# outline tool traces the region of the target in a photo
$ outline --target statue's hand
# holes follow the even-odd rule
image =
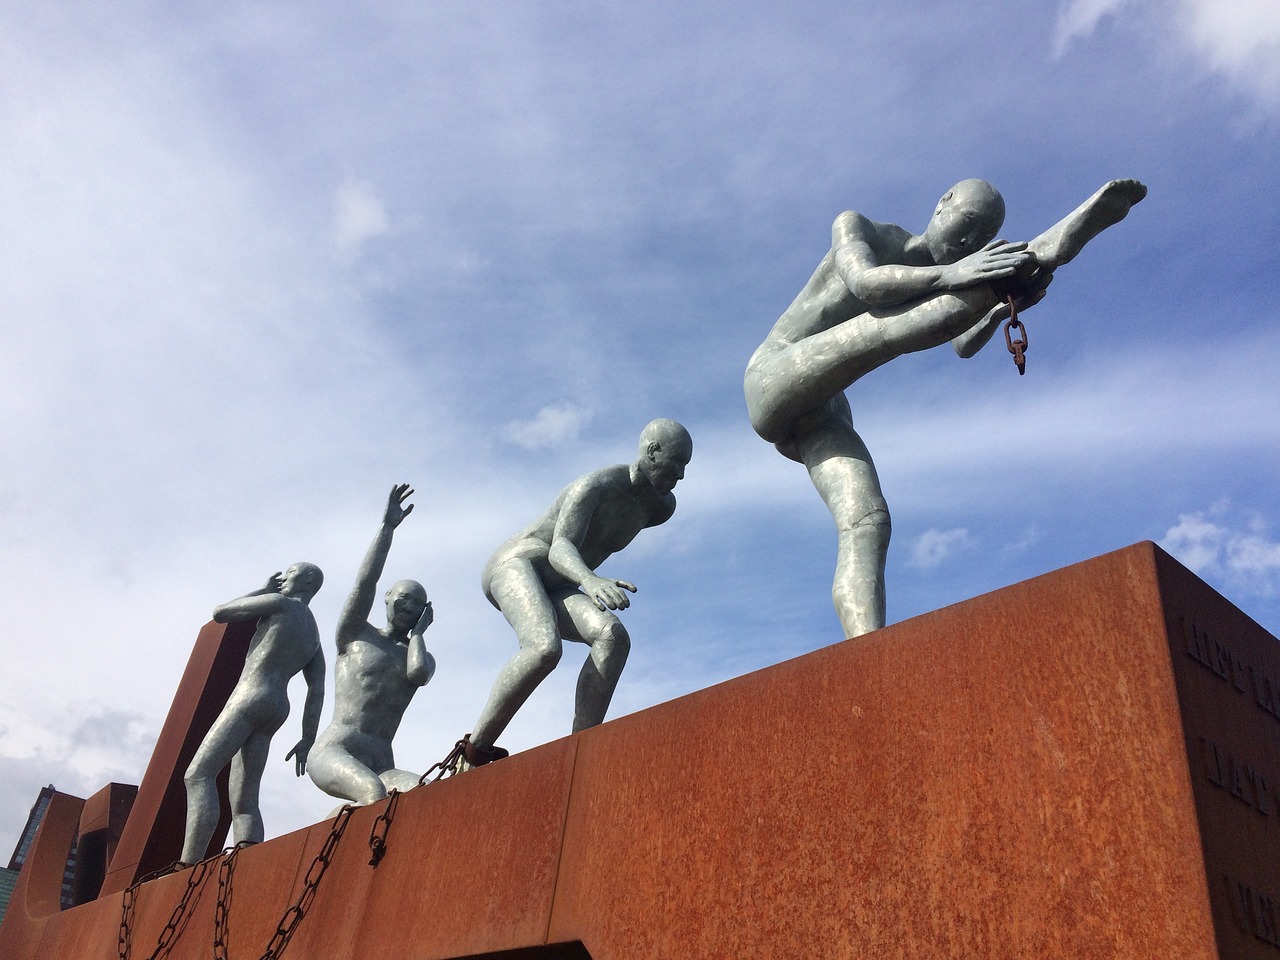
[[[596,605],[602,611],[607,609],[614,610],[627,608],[630,603],[629,597],[622,591],[637,592],[636,586],[628,582],[593,576],[585,580],[581,585],[582,590]]]
[[[285,756],[286,763],[292,757],[295,761],[295,776],[302,777],[306,771],[306,764],[309,751],[315,740],[304,736]]]
[[[420,617],[412,631],[412,634],[421,635],[427,630],[434,620],[434,615],[432,603],[428,601]]]
[[[964,289],[978,284],[1011,277],[1019,267],[1030,258],[1031,254],[1026,251],[1027,242],[1010,243],[1002,240],[995,240],[984,247],[954,263],[943,266],[945,285],[947,289]]]
[[[279,594],[283,583],[283,571],[277,571],[269,576],[262,590],[263,593],[272,593]]]
[[[393,486],[389,495],[386,509],[384,515],[384,524],[394,529],[412,512],[415,505],[411,504],[406,507],[402,503],[414,492],[408,483]]]

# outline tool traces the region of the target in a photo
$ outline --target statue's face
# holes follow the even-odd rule
[[[284,573],[280,589],[280,594],[286,596],[311,595],[315,594],[313,569],[310,564],[294,563]]]
[[[663,495],[670,493],[679,480],[683,479],[686,467],[691,458],[691,453],[683,443],[671,442],[664,445],[655,441],[650,444],[645,456],[642,460],[642,467],[646,477],[657,492]]]
[[[940,201],[924,234],[931,256],[937,264],[954,263],[984,246],[994,238],[1003,221],[1003,202],[993,188],[981,181],[963,181],[946,193]]]
[[[386,595],[387,623],[398,631],[406,631],[415,626],[422,615],[428,601],[425,589],[414,581],[399,581],[390,588]]]

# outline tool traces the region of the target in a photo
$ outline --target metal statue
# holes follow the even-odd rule
[[[674,490],[692,456],[692,439],[683,426],[670,419],[655,419],[643,429],[635,462],[603,468],[579,478],[564,489],[541,516],[499,547],[485,566],[481,583],[488,598],[504,615],[515,631],[521,649],[502,669],[466,747],[466,761],[473,766],[506,754],[493,744],[534,689],[556,667],[562,655],[562,639],[586,643],[591,647],[577,683],[573,732],[602,723],[630,649],[629,635],[613,611],[627,608],[637,587],[629,582],[601,576],[595,571],[610,555],[626,547],[642,529],[662,524],[675,512]]]
[[[1053,228],[1027,243],[993,240],[1004,220],[1005,206],[999,191],[983,180],[962,180],[942,196],[924,232],[917,236],[894,224],[876,222],[855,211],[842,212],[833,223],[831,249],[748,363],[744,386],[751,423],[759,435],[804,467],[834,517],[839,537],[833,599],[846,636],[855,637],[885,624],[884,568],[890,534],[890,516],[870,454],[855,429],[844,391],[865,374],[900,355],[951,342],[958,355],[968,359],[984,346],[1010,311],[1009,297],[1020,312],[1041,301],[1056,269],[1071,261],[1089,240],[1121,219],[1146,195],[1146,187],[1135,179],[1110,181]]]
[[[287,691],[290,679],[301,671],[307,684],[302,737],[284,758],[294,760],[296,775],[304,774],[309,751],[316,738],[323,698],[325,666],[316,623],[308,604],[321,587],[324,577],[319,567],[303,561],[269,577],[264,587],[215,608],[212,619],[220,623],[258,619],[239,680],[186,771],[187,815],[182,861],[191,865],[204,858],[220,814],[215,776],[230,762],[231,766],[229,788],[234,842],[261,842],[265,836],[258,795],[272,737],[284,722],[290,710]]]
[[[365,805],[384,798],[390,789],[406,791],[418,784],[418,774],[396,768],[391,744],[406,709],[419,688],[429,682],[435,671],[435,659],[426,649],[423,634],[433,621],[433,608],[422,585],[414,580],[397,580],[385,594],[387,625],[377,629],[368,620],[396,528],[414,509],[403,502],[414,493],[407,483],[391,488],[380,527],[363,560],[354,589],[341,612],[336,633],[335,700],[334,717],[311,751],[307,772],[319,788],[334,797]]]

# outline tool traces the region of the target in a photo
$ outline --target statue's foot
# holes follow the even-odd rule
[[[509,753],[506,749],[496,746],[484,747],[474,744],[467,740],[464,745],[463,752],[463,758],[468,766],[468,768],[481,766],[490,762],[508,757]]]
[[[1043,268],[1051,271],[1073,259],[1087,242],[1103,230],[1123,220],[1133,205],[1141,201],[1147,194],[1147,186],[1136,179],[1116,179],[1105,184],[1069,216],[1028,244],[1028,249],[1037,259]]]

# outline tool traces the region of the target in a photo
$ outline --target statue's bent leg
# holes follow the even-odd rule
[[[886,618],[885,565],[891,530],[890,516],[869,451],[848,420],[833,417],[801,442],[802,451],[811,479],[835,520],[838,540],[837,562],[832,591],[834,603],[846,637],[856,637],[884,626]]]
[[[229,782],[229,794],[232,816],[232,831],[233,841],[259,843],[266,837],[259,802],[260,788],[268,757],[272,732],[257,730],[250,734],[245,743],[232,760]]]
[[[799,422],[867,373],[901,354],[927,349],[945,343],[977,323],[999,300],[990,285],[984,284],[960,291],[934,295],[909,304],[877,309],[856,316],[793,343],[779,340],[765,341],[749,361],[743,385],[751,422],[760,437],[774,443],[784,442],[795,433]]]
[[[556,612],[539,577],[528,560],[516,557],[500,565],[493,573],[487,585],[487,591],[515,631],[520,644],[520,651],[505,664],[496,680],[484,709],[472,733],[471,742],[481,748],[491,747],[532,692],[557,665],[562,653],[562,644],[558,633]]]
[[[319,749],[312,749],[307,759],[307,774],[320,789],[331,796],[362,805],[373,803],[384,798],[387,792],[382,779],[362,761],[358,759],[347,749],[339,744],[330,742]]]
[[[576,688],[573,733],[602,723],[630,651],[630,637],[621,621],[612,612],[599,610],[589,598],[576,591],[560,600],[562,634],[568,639],[590,644],[589,654],[580,672]]]
[[[379,776],[381,781],[388,792],[393,789],[403,793],[415,788],[420,784],[420,774],[409,771],[394,768],[381,772]]]

